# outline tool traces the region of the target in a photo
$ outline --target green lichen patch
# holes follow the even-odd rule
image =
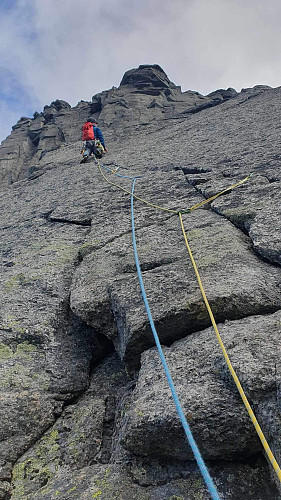
[[[102,492],[99,488],[99,490],[95,492],[92,496],[93,499],[97,499],[98,498],[102,495]]]
[[[96,239],[98,240],[94,240],[91,242],[87,242],[80,246],[78,250],[79,257],[83,259],[84,257],[93,252],[96,247],[101,241],[102,240]]]
[[[0,330],[14,332],[18,334],[24,334],[26,330],[14,316],[10,314],[6,314],[2,319],[2,321],[0,324]]]
[[[42,390],[43,389],[48,389],[49,385],[49,377],[42,370],[38,371],[36,367],[40,365],[40,361],[43,355],[36,346],[26,341],[19,343],[15,348],[0,342],[0,361],[1,369],[0,388],[17,389],[30,389],[31,387]],[[34,365],[33,360],[37,363]]]
[[[37,351],[37,347],[36,346],[25,341],[17,345],[16,356],[24,356],[29,355],[30,358],[30,354],[34,353]]]
[[[3,343],[0,343],[0,361],[3,360],[9,359],[9,358],[13,357],[13,353],[12,349]]]
[[[0,389],[9,389],[20,390],[27,389],[29,390],[34,389],[42,391],[48,391],[50,384],[50,377],[45,372],[37,371],[30,366],[29,359],[27,356],[17,361],[14,354],[8,358],[4,359],[0,357],[0,363],[4,364],[6,365],[1,367]]]
[[[21,273],[14,275],[11,279],[5,282],[4,286],[7,292],[11,293],[16,288],[21,286],[25,286],[33,283],[34,279],[35,278],[31,276],[27,276],[22,273]]]
[[[40,444],[36,447],[36,451],[34,455],[15,465],[12,477],[14,488],[13,498],[20,500],[28,500],[30,493],[34,491],[35,484],[37,491],[44,487],[45,494],[47,490],[45,487],[48,482],[58,470],[59,466],[59,462],[56,456],[59,445],[58,444],[59,435],[57,430],[52,430],[45,435],[40,441]]]

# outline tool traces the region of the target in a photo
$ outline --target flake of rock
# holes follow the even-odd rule
[[[218,321],[229,319],[237,319],[255,314],[273,312],[281,307],[280,296],[281,273],[279,269],[273,269],[253,255],[248,238],[239,231],[216,215],[205,210],[198,210],[186,215],[184,219],[188,239],[208,298]],[[72,285],[71,304],[72,310],[88,324],[114,338],[116,349],[131,369],[138,367],[140,352],[155,344],[141,295],[133,256],[131,236],[128,234],[114,240],[103,247],[102,253],[96,252],[90,253],[79,267]],[[166,344],[197,331],[211,323],[202,298],[195,274],[189,259],[178,217],[172,217],[158,225],[154,224],[137,231],[137,241],[140,263],[142,268],[144,283],[152,314],[161,342]]]
[[[261,449],[261,443],[226,365],[216,337],[211,328],[179,341],[163,350],[185,415],[195,439],[200,449],[204,450],[204,458],[213,460],[223,456],[229,460],[254,455]],[[272,450],[280,463],[280,418],[278,406],[280,402],[279,388],[280,384],[280,349],[279,345],[281,315],[279,311],[272,315],[252,317],[219,325],[220,333],[234,368],[259,421],[264,433],[270,438]],[[127,406],[125,417],[126,427],[123,431],[122,445],[129,450],[138,450],[139,455],[165,458],[192,459],[192,452],[187,443],[156,348],[145,352],[142,357],[142,365],[136,388],[133,393],[131,404]]]

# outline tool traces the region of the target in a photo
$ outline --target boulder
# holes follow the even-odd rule
[[[187,420],[200,449],[204,450],[203,455],[206,460],[216,460],[224,457],[229,460],[239,459],[243,456],[254,456],[263,448],[226,365],[216,337],[211,328],[174,343],[171,347],[164,349],[164,353]],[[280,358],[279,338],[281,313],[279,311],[269,316],[254,316],[236,321],[230,321],[218,326],[223,341],[233,366],[262,427],[266,436],[270,438],[272,449],[280,463],[280,416],[279,412]],[[126,423],[123,429],[122,445],[130,451],[137,450],[139,455],[165,458],[192,459],[192,452],[183,431],[158,354],[155,348],[145,352],[142,356],[142,365],[131,401],[126,407],[124,419]]]

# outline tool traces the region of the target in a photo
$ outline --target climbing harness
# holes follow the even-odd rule
[[[133,200],[136,199],[154,208],[170,212],[178,215],[185,243],[195,272],[202,296],[204,300],[214,330],[225,359],[226,363],[253,424],[262,444],[267,456],[275,471],[281,483],[281,471],[257,420],[236,373],[232,365],[220,335],[209,303],[190,247],[187,238],[183,223],[182,214],[186,214],[202,206],[234,188],[240,186],[250,178],[253,174],[250,174],[242,180],[223,190],[209,198],[185,210],[177,210],[169,209],[151,203],[139,197],[134,194],[134,188],[137,177],[130,177],[117,174],[120,177],[128,178],[133,180],[132,190],[130,191],[111,181],[103,174],[101,166],[97,159],[96,162],[103,177],[108,183],[131,195],[131,204],[132,226],[133,243],[136,265],[141,289],[150,324],[165,372],[180,419],[193,452],[208,489],[213,499],[219,499],[215,486],[204,463],[190,430],[181,407],[179,401],[161,346],[154,324],[151,314],[144,287],[137,251],[135,234],[133,204]],[[112,169],[108,169],[113,173]]]

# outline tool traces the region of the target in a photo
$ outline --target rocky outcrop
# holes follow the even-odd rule
[[[171,82],[166,74],[163,70],[159,65],[140,65],[138,69],[132,69],[126,72],[123,77],[119,86],[123,86],[127,85],[135,87],[140,90],[152,89],[155,92],[157,88],[160,89],[176,88],[176,86]]]
[[[22,117],[13,128],[13,134],[9,136],[2,144],[0,150],[1,187],[11,185],[14,180],[18,179],[25,165],[34,154],[34,146],[27,132],[33,120],[25,117]]]
[[[242,402],[237,396],[234,383],[221,357],[221,352],[216,338],[211,328],[177,342],[165,350],[165,356],[171,368],[172,375],[178,390],[183,407],[194,433],[195,439],[204,453],[205,459],[214,460],[223,456],[228,460],[255,455],[261,448],[261,444]],[[255,411],[266,434],[271,436],[271,445],[278,461],[281,459],[279,438],[281,421],[278,407],[275,403],[279,398],[276,388],[277,373],[281,350],[279,343],[281,313],[279,311],[274,314],[266,316],[253,316],[237,321],[227,322],[220,326],[220,331],[231,360],[236,367],[238,376],[254,406]],[[140,455],[165,458],[192,459],[192,452],[183,439],[183,431],[176,415],[176,410],[157,353],[153,348],[142,354],[142,365],[138,378],[137,386],[133,392],[130,406],[127,410],[127,423],[122,440],[123,445],[132,452],[137,449]],[[166,436],[165,441],[160,436]]]
[[[130,213],[130,194],[133,176],[137,176],[135,195],[156,205],[177,211],[187,209],[253,173],[246,183],[228,192],[203,207],[182,215],[186,233],[220,332],[232,362],[262,428],[280,464],[280,316],[281,256],[279,195],[281,158],[278,144],[280,89],[259,86],[236,93],[233,89],[219,90],[204,97],[194,91],[182,92],[158,65],[143,65],[124,74],[120,87],[109,89],[72,108],[64,101],[55,101],[31,118],[22,118],[0,148],[1,208],[0,342],[1,396],[0,498],[7,500],[91,499],[190,500],[210,498],[182,431],[153,341],[139,287],[132,247]],[[162,211],[135,198],[134,205],[137,245],[148,299],[164,351],[188,422],[223,500],[280,499],[280,488],[227,368],[209,320],[187,252],[177,213]],[[80,165],[81,126],[92,113],[99,118],[109,151],[104,160],[104,174],[112,184],[107,183],[94,161]],[[119,164],[119,178],[110,172]]]
[[[243,233],[214,214],[199,210],[192,215],[187,236],[194,249],[194,256],[203,279],[206,291],[214,313],[219,322],[253,315],[270,313],[281,308],[280,295],[281,274],[279,269],[273,269],[266,263],[260,260],[253,254],[249,240]],[[110,338],[114,338],[117,324],[117,330],[114,342],[121,358],[134,367],[138,366],[141,352],[154,344],[138,284],[131,247],[131,235],[127,234],[107,244],[101,253],[93,252],[87,256],[77,270],[72,283],[71,304],[72,310],[87,323],[106,334]],[[152,224],[138,231],[138,237],[140,241],[139,250],[142,260],[146,290],[150,299],[154,318],[161,341],[166,344],[206,327],[210,321],[192,268],[187,261],[186,251],[178,221],[173,217],[158,225]],[[105,327],[105,309],[113,311],[114,320],[108,321]]]
[[[3,141],[0,154],[0,174],[1,186],[7,186],[18,180],[34,174],[40,170],[42,157],[48,152],[55,150],[64,145],[68,145],[80,139],[83,122],[91,115],[98,116],[102,126],[110,126],[118,130],[121,119],[123,127],[145,124],[159,120],[179,117],[183,114],[195,113],[204,109],[221,103],[238,95],[234,89],[222,90],[222,89],[205,96],[193,91],[181,92],[181,88],[171,82],[161,67],[157,65],[142,65],[138,68],[126,72],[118,89],[114,87],[112,89],[93,96],[91,103],[81,101],[75,108],[71,108],[69,104],[62,100],[53,101],[49,106],[45,106],[42,113],[35,113],[33,119],[24,117],[13,127],[16,132]]]
[[[142,65],[137,69],[133,69],[126,72],[122,80],[119,88],[108,92],[101,108],[101,113],[100,117],[105,125],[112,126],[118,126],[118,122],[122,121],[123,125],[128,123],[137,125],[142,123],[146,124],[152,121],[174,118],[179,118],[183,114],[194,114],[206,108],[214,106],[237,95],[235,89],[221,90],[212,93],[207,96],[203,96],[197,92],[192,91],[182,92],[180,87],[171,82],[162,68],[158,65]]]

